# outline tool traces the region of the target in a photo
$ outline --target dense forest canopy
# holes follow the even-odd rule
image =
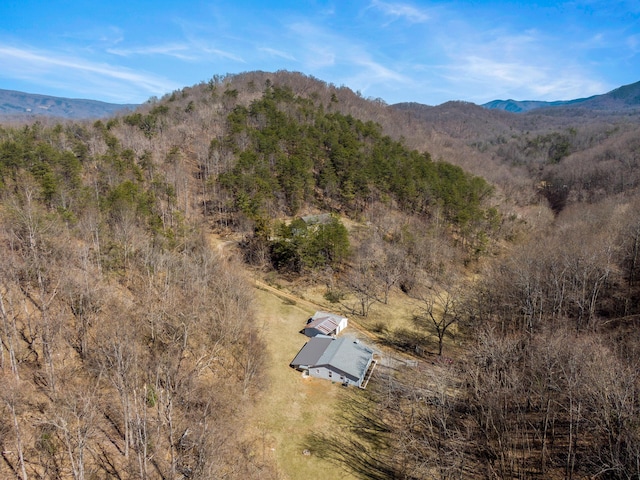
[[[256,323],[254,297],[244,271],[324,288],[326,301],[361,320],[381,346],[417,360],[419,369],[380,370],[367,392],[345,393],[345,402],[359,413],[336,420],[344,436],[309,435],[314,451],[342,464],[358,478],[637,478],[640,459],[639,399],[640,225],[638,115],[632,111],[594,115],[533,112],[515,115],[463,104],[394,107],[300,74],[253,72],[213,79],[153,100],[138,109],[92,123],[48,120],[0,126],[0,436],[3,476],[22,478],[281,478],[270,456],[247,454],[259,450],[245,419],[264,391],[266,348]],[[365,320],[385,305],[408,313],[412,328]],[[227,235],[242,255],[223,255],[211,245],[212,235]],[[352,453],[332,458],[330,445]]]

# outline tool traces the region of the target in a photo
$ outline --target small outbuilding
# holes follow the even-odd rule
[[[317,335],[309,340],[299,352],[291,363],[291,366],[312,377],[325,379],[341,383],[345,385],[353,385],[364,389],[375,364],[373,357],[373,350],[356,340],[347,337],[337,338],[324,335]]]
[[[302,221],[309,227],[310,226],[325,225],[331,222],[332,217],[330,213],[323,213],[319,214],[312,214],[301,217]]]
[[[318,311],[308,320],[304,330],[304,334],[309,337],[314,337],[318,335],[338,335],[343,329],[347,327],[348,319],[338,315],[320,311]]]

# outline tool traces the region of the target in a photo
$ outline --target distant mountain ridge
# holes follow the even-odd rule
[[[640,81],[635,83],[623,86],[601,95],[597,95],[589,97],[565,101],[554,101],[550,102],[530,100],[524,101],[520,101],[511,99],[507,100],[496,100],[480,105],[483,107],[492,110],[502,110],[514,113],[522,113],[537,109],[562,108],[580,108],[589,110],[608,111],[623,111],[633,109],[640,109]]]
[[[511,99],[506,100],[496,100],[480,105],[485,108],[492,110],[502,110],[514,113],[521,113],[541,108],[575,105],[581,103],[588,99],[580,99],[565,101],[554,101],[550,102],[531,100],[520,101]]]
[[[0,117],[21,117],[44,116],[78,120],[83,119],[94,119],[108,117],[119,111],[136,109],[139,104],[117,104],[88,99],[76,99],[0,89]],[[494,100],[481,105],[484,109],[516,113],[525,113],[534,110],[559,113],[568,109],[567,113],[578,111],[596,111],[612,113],[634,110],[640,111],[640,81],[635,83],[619,87],[605,94],[570,100],[547,101],[529,100]],[[422,109],[422,115],[426,113],[425,109],[445,107],[461,103],[469,105],[468,102],[447,102],[437,107],[432,107],[411,102],[392,105],[392,107],[404,110]]]
[[[132,104],[117,104],[85,99],[74,99],[0,89],[0,116],[41,116],[54,117],[78,120],[83,119],[103,118],[111,115],[118,111],[135,109],[138,105]]]

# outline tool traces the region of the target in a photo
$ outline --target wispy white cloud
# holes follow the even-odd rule
[[[466,92],[467,98],[474,101],[485,102],[497,96],[504,99],[509,98],[514,98],[518,100],[563,100],[575,98],[577,92],[585,96],[595,95],[606,91],[606,87],[603,83],[591,79],[578,68],[570,65],[560,68],[535,62],[500,61],[495,59],[472,55],[465,58],[460,58],[457,64],[448,66],[444,70],[443,76],[461,91]]]
[[[374,60],[366,52],[358,51],[350,51],[345,59],[345,63],[352,65],[353,69],[348,74],[348,84],[354,88],[368,94],[375,90],[379,90],[383,86],[397,88],[404,88],[415,85],[415,82],[401,73]]]
[[[420,9],[409,4],[393,2],[385,2],[378,0],[373,0],[370,5],[370,7],[379,10],[384,14],[395,19],[403,19],[411,23],[424,23],[430,20],[430,16],[424,9]]]
[[[382,92],[394,92],[412,90],[417,87],[417,83],[409,77],[402,74],[370,59],[359,59],[353,58],[354,69],[344,75],[344,83],[354,90],[359,91],[367,97],[379,97],[388,102],[389,98]]]
[[[90,48],[97,46],[104,48],[114,47],[124,41],[125,37],[124,32],[121,28],[113,25],[94,25],[91,29],[75,31],[69,31],[61,33],[60,37],[72,42],[77,42]]]
[[[119,27],[113,26],[109,26],[99,37],[99,41],[103,43],[108,44],[114,45],[118,44],[124,40],[124,35],[123,31]]]
[[[598,34],[592,32],[589,38],[580,39],[583,45],[562,40],[556,32],[543,29],[539,24],[536,28],[518,29],[508,24],[489,30],[473,23],[468,19],[452,19],[453,12],[449,12],[450,16],[437,30],[437,43],[441,46],[442,56],[438,61],[435,73],[457,98],[482,103],[497,98],[514,98],[520,100],[558,100],[603,93],[608,87],[596,79],[583,60],[582,53],[602,41]]]
[[[240,56],[236,54],[223,50],[213,47],[202,47],[202,51],[206,54],[213,55],[231,60],[235,62],[242,63],[246,63],[246,61]]]
[[[315,45],[311,47],[305,60],[305,65],[311,69],[321,69],[335,66],[338,56],[335,50],[329,46]]]
[[[126,57],[140,55],[140,56],[149,55],[161,55],[173,57],[178,59],[192,61],[197,60],[197,56],[184,53],[189,51],[189,46],[185,44],[167,44],[165,45],[159,45],[139,47],[123,48],[110,48],[105,51],[112,54]]]
[[[640,34],[629,35],[625,40],[626,44],[631,51],[635,54],[636,53],[640,53]]]
[[[4,67],[1,75],[17,77],[26,80],[57,87],[65,83],[75,85],[77,89],[94,95],[98,97],[108,97],[114,100],[131,101],[129,95],[137,92],[137,97],[162,94],[180,87],[175,83],[157,76],[132,70],[124,67],[103,63],[92,62],[82,58],[60,55],[54,52],[0,45],[0,61]],[[110,89],[106,91],[102,89],[106,87]]]
[[[373,80],[389,82],[390,81],[404,83],[402,84],[410,83],[408,78],[396,71],[370,59],[364,58],[354,58],[353,60],[355,64],[365,69],[365,75],[366,75]]]
[[[230,52],[207,45],[205,41],[190,38],[189,43],[178,43],[121,48],[110,48],[105,51],[112,54],[125,57],[136,56],[153,56],[158,55],[167,56],[181,60],[193,62],[198,61],[202,61],[211,55],[224,58],[241,63],[245,63],[242,57]]]
[[[351,88],[369,96],[384,96],[380,93],[386,90],[406,87],[415,83],[392,65],[393,62],[386,58],[380,50],[370,45],[365,39],[346,37],[343,32],[334,31],[322,25],[318,25],[307,22],[299,22],[289,25],[289,31],[295,39],[296,50],[295,57],[299,61],[302,71],[311,73],[339,85],[347,85]]]
[[[287,60],[294,61],[297,59],[291,54],[275,49],[267,47],[261,47],[257,49],[262,52],[266,53],[272,56],[281,58]]]
[[[321,28],[308,22],[299,22],[289,25],[289,31],[293,34],[303,68],[307,68],[311,70],[317,70],[334,66],[339,56],[337,46],[344,43],[344,39],[341,40],[336,34]]]

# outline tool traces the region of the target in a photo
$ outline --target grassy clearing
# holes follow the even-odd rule
[[[256,409],[253,422],[255,438],[260,438],[262,451],[254,454],[274,456],[281,476],[286,479],[351,479],[355,478],[336,465],[321,459],[315,455],[303,455],[307,435],[312,432],[323,433],[331,429],[331,421],[343,386],[316,379],[303,379],[300,373],[290,368],[289,364],[306,341],[306,337],[299,333],[308,317],[314,313],[313,309],[288,302],[266,291],[255,289],[258,308],[258,321],[262,324],[269,354],[267,371],[269,384]]]
[[[256,290],[257,316],[262,328],[269,355],[267,368],[268,388],[263,394],[254,414],[252,438],[258,438],[262,450],[254,454],[273,457],[278,467],[278,472],[283,479],[299,480],[306,479],[356,479],[354,475],[338,465],[323,459],[311,449],[311,456],[304,455],[303,450],[308,447],[309,434],[319,438],[339,435],[344,436],[345,432],[336,432],[334,418],[340,412],[349,415],[339,404],[346,392],[341,386],[317,379],[303,378],[300,373],[290,368],[289,364],[308,339],[299,333],[308,317],[313,314],[316,308],[344,314],[349,317],[350,323],[348,330],[357,328],[367,334],[373,343],[384,344],[384,339],[402,330],[417,332],[412,318],[419,306],[416,301],[399,292],[391,296],[387,305],[379,303],[373,306],[368,318],[354,317],[338,304],[331,304],[323,298],[324,288],[298,288],[290,284],[271,290],[264,284],[259,284]],[[437,349],[437,338],[434,332],[421,332],[428,340],[426,355],[436,353]],[[459,348],[450,338],[445,341],[444,353],[449,356]],[[405,356],[398,352],[394,352],[395,357]],[[384,326],[383,331],[378,331],[380,324]]]
[[[419,300],[408,296],[397,289],[390,293],[387,305],[377,301],[373,304],[367,317],[354,316],[341,304],[331,304],[324,299],[325,287],[317,287],[313,289],[305,290],[305,297],[311,301],[322,304],[329,311],[340,313],[348,317],[351,327],[358,326],[372,341],[390,346],[400,344],[404,338],[408,344],[413,342],[421,344],[421,354],[426,357],[438,354],[438,338],[434,327],[428,324],[421,328],[417,327],[412,317],[420,311],[421,306],[424,307]],[[445,337],[443,356],[455,356],[459,354],[459,332],[456,325],[452,325]],[[345,305],[354,305],[357,300],[348,295],[341,301]],[[410,349],[403,352],[410,355],[416,353]],[[440,307],[436,306],[436,310]]]
[[[307,448],[310,434],[318,438],[345,435],[345,432],[335,432],[335,415],[340,412],[340,401],[346,392],[340,385],[317,379],[303,378],[300,373],[290,368],[289,364],[308,339],[299,333],[307,319],[318,309],[343,314],[349,318],[351,329],[359,329],[375,343],[383,342],[385,338],[401,330],[416,331],[412,318],[418,307],[417,302],[398,291],[392,294],[387,305],[375,303],[366,319],[352,315],[344,305],[330,303],[324,297],[326,289],[323,285],[311,287],[307,284],[292,284],[280,278],[272,279],[267,283],[259,282],[255,291],[258,324],[262,326],[264,339],[267,345],[268,356],[266,372],[268,379],[268,386],[261,396],[249,423],[254,427],[246,434],[257,441],[253,454],[275,460],[280,478],[291,480],[340,479],[350,480],[358,478],[339,465],[322,458],[311,448],[311,455],[304,455],[303,451]],[[427,346],[429,351],[437,351],[437,337],[426,332],[432,345]],[[222,252],[222,245],[216,237],[211,244]],[[349,304],[350,299],[346,298],[343,303]],[[447,354],[451,351],[444,347]]]

